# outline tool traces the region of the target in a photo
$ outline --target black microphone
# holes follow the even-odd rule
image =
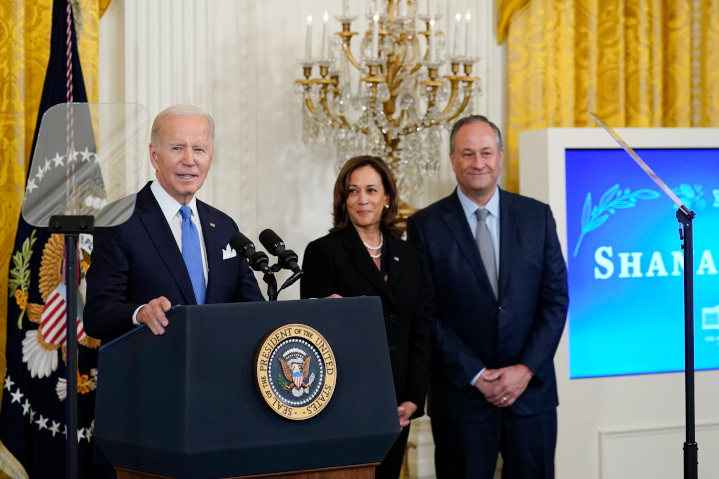
[[[255,250],[255,246],[252,241],[241,233],[238,232],[231,235],[229,242],[232,247],[246,258],[251,268],[256,271],[266,272],[269,268],[269,258],[264,252]]]
[[[279,262],[283,268],[292,270],[295,273],[300,273],[301,270],[297,263],[298,257],[294,251],[285,249],[285,244],[277,234],[269,228],[260,233],[259,238],[263,246],[272,254],[279,258]]]

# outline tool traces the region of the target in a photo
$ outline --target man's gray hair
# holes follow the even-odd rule
[[[475,122],[480,122],[488,124],[494,131],[499,151],[503,151],[503,145],[501,133],[498,127],[486,117],[482,115],[472,115],[463,118],[454,123],[450,135],[450,153],[453,154],[455,145],[455,138],[458,130],[464,125]]]
[[[215,132],[215,124],[210,114],[199,108],[189,105],[173,105],[160,112],[156,117],[153,123],[151,131],[151,143],[157,146],[157,142],[159,141],[160,131],[164,122],[169,118],[180,117],[187,117],[204,116],[208,121],[210,128],[210,134],[211,146],[214,146]]]

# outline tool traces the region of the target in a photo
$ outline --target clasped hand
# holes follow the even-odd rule
[[[511,406],[526,389],[529,382],[534,374],[526,365],[518,364],[498,369],[486,369],[482,374],[475,384],[475,386],[484,396],[488,402],[498,407],[506,407]]]
[[[410,424],[410,419],[415,412],[417,411],[418,407],[416,404],[410,401],[406,401],[398,406],[398,412],[400,427],[403,428]]]

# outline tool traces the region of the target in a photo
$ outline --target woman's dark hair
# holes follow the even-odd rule
[[[333,226],[329,232],[333,232],[343,229],[350,224],[350,220],[346,205],[346,201],[349,195],[350,177],[355,170],[367,166],[372,167],[381,177],[384,190],[389,199],[389,208],[383,208],[380,225],[381,229],[398,238],[402,236],[404,229],[397,225],[398,198],[397,189],[392,173],[388,166],[381,158],[372,156],[358,156],[352,158],[344,165],[339,174],[334,187],[333,218]]]

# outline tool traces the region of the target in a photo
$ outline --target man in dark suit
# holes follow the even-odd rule
[[[196,199],[195,194],[203,184],[212,163],[214,134],[214,122],[208,114],[194,107],[177,105],[162,111],[153,122],[150,147],[150,160],[156,171],[156,181],[149,183],[137,194],[134,211],[130,219],[120,226],[96,229],[90,268],[87,274],[87,300],[84,311],[84,327],[89,336],[108,341],[141,324],[146,324],[155,335],[162,334],[169,323],[166,313],[174,306],[264,300],[257,283],[246,261],[229,247],[229,237],[239,229],[234,221],[224,213]]]
[[[497,182],[504,156],[500,130],[484,116],[472,116],[459,120],[453,127],[450,138],[450,159],[458,184],[456,192],[409,217],[407,226],[409,239],[420,255],[425,279],[427,315],[432,329],[434,351],[429,399],[429,407],[435,443],[435,462],[438,479],[492,478],[499,453],[503,456],[503,479],[553,478],[557,429],[556,409],[558,400],[553,359],[565,324],[568,301],[565,264],[557,236],[555,223],[549,205],[498,189]]]

